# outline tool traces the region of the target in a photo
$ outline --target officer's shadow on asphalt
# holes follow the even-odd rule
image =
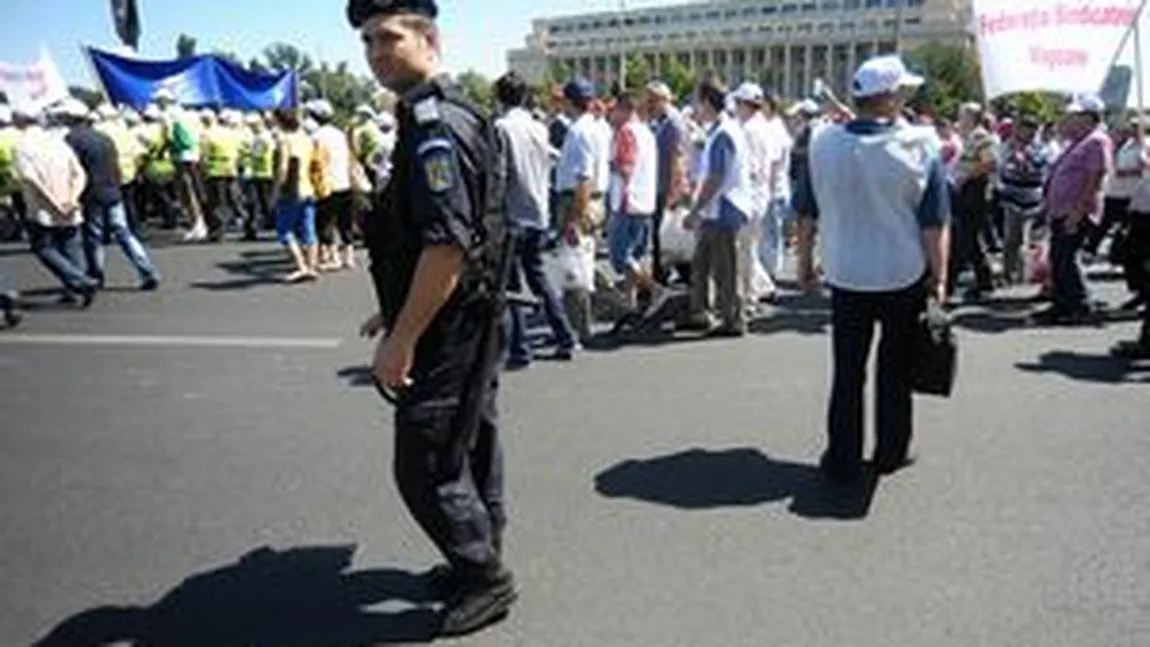
[[[438,623],[438,612],[432,607],[433,597],[423,577],[400,570],[350,571],[355,546],[321,546],[278,551],[267,548],[256,549],[232,565],[189,577],[150,607],[102,607],[83,612],[60,623],[34,647],[90,647],[125,644],[137,647],[195,647],[218,646],[269,647],[358,647],[381,644],[418,644],[432,642]],[[377,611],[370,608],[394,600],[407,602],[411,608],[399,611]]]
[[[878,480],[868,469],[857,482],[847,485],[837,485],[827,482],[816,466],[772,459],[756,449],[739,448],[720,451],[693,449],[666,456],[637,460],[626,460],[598,474],[595,480],[596,492],[610,498],[627,498],[689,510],[712,509],[722,507],[746,507],[789,500],[789,512],[806,519],[863,520],[869,512]]]

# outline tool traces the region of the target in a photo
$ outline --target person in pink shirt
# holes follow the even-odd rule
[[[940,119],[934,124],[941,143],[941,153],[942,161],[947,171],[948,178],[952,180],[958,163],[962,156],[963,146],[962,139],[955,130],[953,122],[947,119]]]
[[[1050,172],[1044,191],[1050,230],[1050,260],[1052,275],[1052,307],[1036,315],[1036,322],[1049,324],[1071,324],[1092,322],[1095,316],[1079,258],[1089,223],[1099,224],[1103,213],[1103,181],[1113,167],[1113,143],[1103,127],[1105,105],[1096,94],[1076,95],[1067,109],[1066,131],[1069,136],[1069,145]]]

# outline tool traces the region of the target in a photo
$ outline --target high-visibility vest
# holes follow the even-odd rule
[[[96,129],[110,137],[116,148],[122,183],[127,184],[135,180],[138,174],[144,153],[143,148],[134,134],[126,125],[116,121],[108,121],[97,125]]]
[[[250,176],[255,179],[264,180],[274,179],[275,169],[275,156],[276,142],[269,132],[263,131],[254,135],[250,141]]]
[[[222,126],[214,126],[204,132],[202,140],[202,164],[205,176],[209,178],[233,178],[237,177],[240,153],[240,143],[238,135],[232,129]]]
[[[20,184],[15,165],[15,146],[19,135],[14,128],[0,128],[0,197],[5,197],[14,194],[20,190]]]
[[[371,166],[373,159],[383,146],[383,133],[373,122],[366,122],[354,128],[352,139],[353,151],[356,159],[365,165]]]
[[[175,164],[172,158],[166,130],[161,124],[145,126],[140,136],[146,147],[144,169],[144,175],[146,179],[156,182],[168,181],[175,173]]]

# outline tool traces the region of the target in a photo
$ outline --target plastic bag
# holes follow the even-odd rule
[[[589,292],[595,292],[595,243],[592,237],[581,236],[578,245],[573,246],[561,239],[555,249],[546,254],[544,260],[545,271],[553,286],[560,291],[585,290]]]
[[[667,210],[662,221],[659,234],[661,247],[662,263],[667,266],[679,263],[690,263],[694,256],[696,244],[696,233],[684,228],[683,224],[689,212],[686,208],[673,208]]]

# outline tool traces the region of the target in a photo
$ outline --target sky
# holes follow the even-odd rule
[[[361,47],[344,19],[345,0],[137,0],[142,20],[141,58],[160,59],[173,57],[177,36],[183,31],[197,38],[199,51],[223,50],[237,52],[245,61],[259,54],[267,44],[286,41],[306,51],[315,60],[337,62],[346,59],[357,73],[368,74]],[[15,64],[35,62],[42,45],[47,47],[68,84],[96,87],[80,49],[83,44],[109,50],[119,46],[114,34],[109,0],[0,0],[0,61]],[[494,77],[504,72],[507,49],[522,46],[533,18],[619,9],[625,0],[440,0],[440,23],[445,39],[444,64],[451,73],[472,69]],[[626,7],[670,4],[656,0],[628,0]]]

